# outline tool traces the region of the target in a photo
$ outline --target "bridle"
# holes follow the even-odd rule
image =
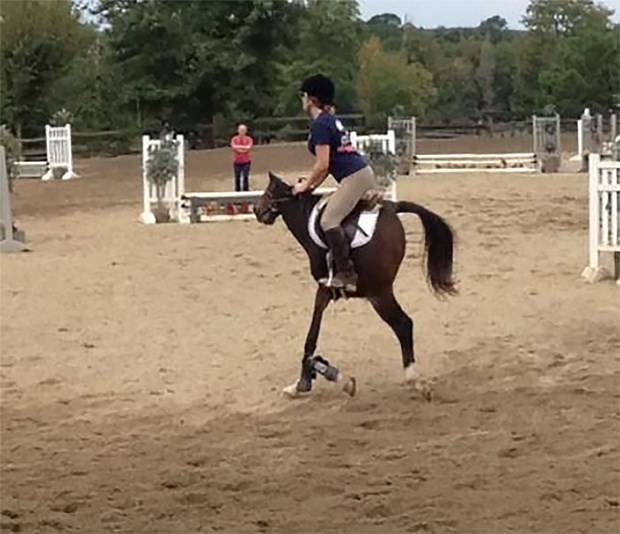
[[[264,194],[269,200],[268,208],[267,211],[273,215],[279,215],[280,213],[279,208],[278,210],[277,205],[286,202],[288,202],[297,198],[291,194],[292,187],[284,198],[280,198],[274,199],[271,191],[265,191]]]

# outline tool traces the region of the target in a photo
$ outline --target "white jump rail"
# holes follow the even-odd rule
[[[49,170],[49,165],[47,161],[20,161],[14,163],[19,177],[28,178],[40,178],[44,176]]]
[[[10,198],[9,181],[6,160],[5,147],[0,145],[0,230],[3,234],[0,237],[0,253],[10,253],[26,251],[27,247],[21,242],[14,238],[13,224]]]
[[[253,206],[263,194],[263,191],[245,191],[243,192],[189,192],[181,194],[181,216],[179,222],[183,223],[206,222],[221,222],[237,220],[251,220],[256,218],[253,212]],[[199,208],[208,207],[211,202],[216,204],[220,201],[227,201],[231,207],[237,212],[233,214],[210,213],[198,212]],[[312,193],[321,196],[332,193],[337,189],[333,188],[318,188]],[[237,211],[239,204],[245,204],[247,209],[246,213]]]
[[[614,253],[615,280],[620,284],[620,242],[619,238],[620,232],[619,206],[620,202],[620,161],[602,161],[599,154],[590,154],[589,159],[589,263],[582,273],[582,277],[591,282],[609,277],[607,271],[600,266],[600,253]]]
[[[183,223],[206,222],[220,222],[238,220],[251,220],[256,218],[253,212],[253,206],[263,194],[263,191],[248,191],[244,192],[188,192],[181,195],[181,209],[179,222]],[[199,208],[207,207],[211,201],[216,204],[221,201],[228,201],[233,209],[238,210],[237,206],[245,204],[246,212],[237,212],[233,214],[210,213],[198,212]],[[384,196],[386,199],[396,201],[396,184],[394,181],[390,187],[385,191]],[[327,195],[336,191],[336,188],[318,188],[312,193],[319,196]]]
[[[414,156],[414,164],[416,168],[416,173],[422,174],[439,173],[488,172],[512,172],[516,173],[531,172],[538,172],[536,153],[507,153],[505,154],[446,154],[418,155]]]

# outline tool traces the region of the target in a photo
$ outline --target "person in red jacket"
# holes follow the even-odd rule
[[[235,191],[249,191],[249,179],[251,163],[251,150],[253,146],[253,140],[251,136],[247,135],[247,127],[243,124],[239,124],[237,131],[237,135],[231,139],[231,145],[233,152],[233,164],[235,180]]]

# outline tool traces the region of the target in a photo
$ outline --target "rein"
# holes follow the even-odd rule
[[[291,194],[291,189],[284,198],[274,199],[270,191],[264,192],[269,200],[269,210],[273,213],[277,213],[278,211],[275,205],[290,201],[296,199],[297,197]]]

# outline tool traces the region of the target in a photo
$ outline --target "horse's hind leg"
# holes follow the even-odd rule
[[[318,339],[323,316],[325,310],[329,304],[332,298],[332,294],[330,290],[323,286],[318,286],[315,296],[314,307],[311,323],[306,338],[304,346],[304,354],[302,360],[300,379],[294,384],[284,389],[285,393],[291,395],[310,392],[312,385],[312,376],[313,370],[311,364],[311,360],[316,349]]]
[[[428,398],[428,394],[427,387],[423,385],[419,375],[415,367],[414,344],[414,325],[413,321],[403,310],[395,298],[391,288],[383,293],[369,299],[376,312],[391,327],[398,339],[401,347],[402,357],[402,361],[405,373],[405,381],[415,383],[417,388],[424,392],[424,396]]]
[[[415,362],[414,352],[413,331],[414,325],[412,320],[403,310],[395,298],[391,289],[379,295],[370,299],[371,304],[380,317],[391,327],[398,339],[401,347],[403,368],[407,371]]]

